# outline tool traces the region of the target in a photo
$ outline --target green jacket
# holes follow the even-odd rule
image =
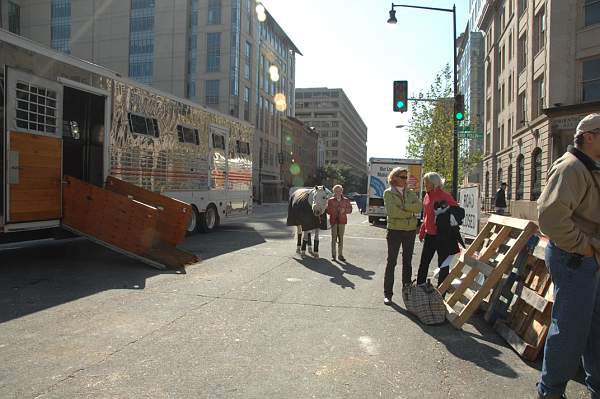
[[[391,230],[403,230],[405,231],[416,230],[417,226],[417,220],[415,214],[421,213],[422,204],[415,192],[407,188],[405,190],[405,194],[403,196],[395,190],[389,188],[384,191],[384,203],[387,215],[387,228]]]

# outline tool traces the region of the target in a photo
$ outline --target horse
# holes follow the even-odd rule
[[[315,258],[319,259],[319,231],[321,228],[326,229],[326,215],[328,195],[325,190],[324,186],[315,186],[314,188],[300,189],[296,190],[290,197],[288,207],[287,226],[296,226],[297,230],[297,245],[296,252],[304,256],[308,247],[310,252]],[[314,240],[313,252],[311,251],[310,238],[313,232]]]

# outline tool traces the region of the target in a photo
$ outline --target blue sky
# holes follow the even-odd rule
[[[429,11],[396,7],[398,24],[394,26],[387,24],[391,0],[261,0],[265,6],[305,56],[297,56],[296,87],[343,88],[368,127],[368,157],[404,157],[408,130],[394,128],[400,124],[408,125],[410,112],[401,114],[392,111],[392,81],[397,80],[409,80],[409,95],[428,88],[437,72],[447,63],[452,63],[452,13]],[[467,24],[468,0],[407,0],[394,3],[443,8],[451,8],[456,2],[457,10],[457,34],[463,32]]]

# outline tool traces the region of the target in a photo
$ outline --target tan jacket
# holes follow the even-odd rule
[[[592,172],[596,181],[600,184],[600,171],[591,172],[577,157],[570,152],[566,152],[563,156],[554,162],[548,174],[547,183],[541,196],[537,201],[540,229],[545,234],[560,248],[568,252],[582,254],[590,244],[594,247],[597,261],[600,266],[600,194],[592,179]]]

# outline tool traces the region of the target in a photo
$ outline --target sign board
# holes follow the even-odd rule
[[[465,210],[465,217],[461,229],[461,233],[468,236],[476,237],[479,233],[480,207],[479,186],[461,187],[459,190],[459,203]]]

